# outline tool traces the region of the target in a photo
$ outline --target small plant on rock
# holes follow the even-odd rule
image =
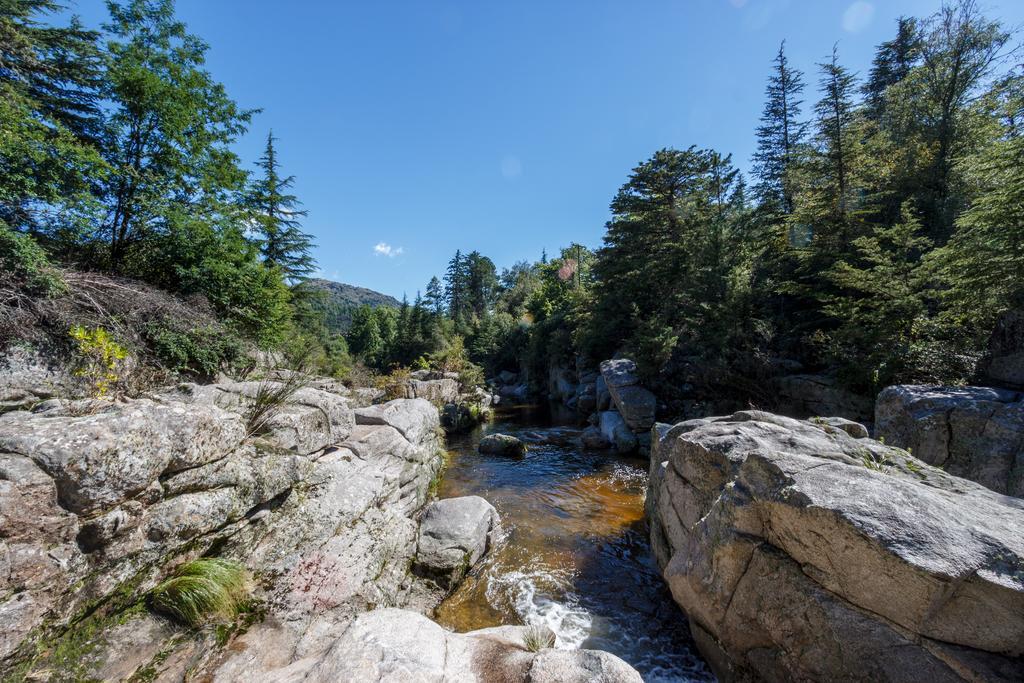
[[[79,358],[78,366],[74,374],[88,384],[90,395],[95,398],[104,398],[109,394],[110,390],[119,380],[118,369],[128,354],[127,350],[115,342],[109,333],[102,327],[88,329],[79,325],[71,327],[69,334],[75,343]]]
[[[526,649],[531,652],[538,652],[542,650],[554,647],[555,643],[555,634],[549,629],[543,626],[529,625],[523,635],[523,639]]]
[[[261,432],[265,426],[288,400],[300,389],[309,385],[309,378],[304,371],[296,370],[287,373],[277,379],[262,381],[257,388],[251,404],[245,415],[246,421],[247,435],[252,436]]]
[[[218,558],[202,558],[182,565],[174,574],[151,591],[149,595],[150,604],[156,610],[192,627],[199,627],[213,619],[228,621],[235,619],[251,597],[252,583],[249,574],[243,566],[236,562]]]

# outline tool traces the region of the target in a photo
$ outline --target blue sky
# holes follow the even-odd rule
[[[874,46],[892,36],[897,15],[927,16],[938,8],[939,0],[758,0],[590,1],[340,2],[325,0],[178,0],[178,15],[210,45],[209,68],[241,105],[263,110],[236,149],[248,163],[259,157],[268,129],[273,128],[285,170],[297,176],[296,191],[309,213],[304,227],[317,238],[322,276],[412,298],[458,249],[482,251],[501,268],[575,241],[599,246],[610,200],[633,166],[661,147],[699,145],[730,153],[741,168],[748,167],[770,62],[783,38],[792,64],[808,72],[808,104],[814,100],[814,64],[825,59],[837,41],[843,63],[866,75]],[[1012,26],[1024,25],[1024,1],[988,0],[989,14]],[[98,26],[106,16],[101,0],[80,0],[71,6],[89,25]]]

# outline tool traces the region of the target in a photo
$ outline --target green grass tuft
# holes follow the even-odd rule
[[[150,592],[150,603],[154,609],[192,627],[198,627],[212,619],[233,620],[250,597],[252,586],[250,576],[243,566],[233,561],[216,558],[202,558],[182,565],[173,576],[157,586]]]
[[[527,650],[531,652],[538,652],[542,650],[554,647],[555,643],[555,636],[547,627],[532,625],[527,627],[523,635],[523,640]]]

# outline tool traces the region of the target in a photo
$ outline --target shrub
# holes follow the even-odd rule
[[[408,368],[398,367],[389,374],[377,378],[377,387],[384,390],[386,398],[390,400],[406,397],[406,388],[411,378],[411,372]]]
[[[26,294],[45,296],[53,296],[63,291],[65,286],[59,274],[50,264],[43,249],[29,236],[15,232],[0,221],[0,273],[4,282],[0,283],[4,286],[20,290]]]
[[[89,384],[89,392],[93,397],[101,398],[106,396],[119,379],[118,371],[120,365],[128,355],[127,350],[115,342],[107,331],[100,327],[90,329],[77,325],[72,327],[69,333],[75,344],[79,356],[78,367],[73,374]]]
[[[221,369],[230,368],[244,356],[243,344],[240,339],[226,330],[213,326],[183,330],[174,329],[161,322],[149,324],[145,330],[145,336],[158,360],[168,369],[177,373],[186,373],[208,378],[215,376]]]
[[[309,377],[302,369],[287,372],[274,378],[262,381],[258,387],[252,403],[249,407],[245,417],[248,437],[258,434],[295,392],[309,384]]]
[[[152,590],[149,596],[151,607],[191,627],[199,627],[212,618],[226,620],[234,620],[251,596],[252,587],[251,578],[243,566],[236,562],[218,558],[201,558],[183,565],[169,578]]]

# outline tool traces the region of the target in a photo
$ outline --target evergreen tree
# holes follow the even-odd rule
[[[767,100],[757,132],[757,151],[754,156],[754,166],[758,181],[756,188],[759,197],[763,203],[779,211],[790,213],[793,207],[793,192],[790,179],[791,167],[796,157],[797,150],[805,135],[806,123],[800,121],[802,101],[800,97],[804,87],[803,76],[799,70],[791,68],[784,51],[785,41],[783,41],[773,62],[773,72],[766,89]]]
[[[1015,80],[1014,90],[1003,105],[1004,133],[961,162],[959,169],[970,186],[978,188],[979,193],[968,210],[961,214],[956,221],[956,230],[948,244],[933,256],[948,288],[947,299],[956,321],[968,321],[986,327],[994,322],[996,315],[1007,308],[1024,306],[1024,136],[1019,124],[1024,114],[1024,91],[1019,80]]]
[[[875,122],[881,120],[886,110],[885,98],[887,90],[892,86],[901,82],[908,77],[913,67],[919,62],[921,38],[917,19],[900,16],[897,20],[897,34],[894,39],[881,43],[876,50],[869,76],[862,89],[865,99],[865,116]]]
[[[424,302],[426,307],[435,315],[439,315],[444,311],[445,295],[440,280],[435,276],[432,277],[427,286]]]
[[[478,252],[474,251],[466,256],[465,265],[466,292],[468,308],[478,319],[485,316],[494,302],[498,284],[496,269],[492,261]]]
[[[951,176],[955,158],[970,151],[971,137],[966,129],[970,126],[968,107],[981,93],[993,69],[1005,56],[1003,51],[1012,35],[997,22],[987,19],[981,12],[975,0],[960,0],[945,6],[925,23],[924,37],[920,48],[922,59],[915,97],[925,123],[925,140],[935,150],[920,202],[930,236],[939,244],[948,238],[956,214],[963,206],[954,189]]]
[[[311,253],[313,245],[311,236],[302,231],[298,219],[307,215],[306,211],[298,209],[299,203],[296,197],[288,192],[294,183],[294,176],[282,177],[274,143],[276,139],[271,131],[268,135],[264,154],[257,164],[262,171],[262,176],[254,182],[250,190],[248,200],[261,236],[261,254],[265,263],[270,267],[279,269],[287,281],[294,283],[304,281],[315,269],[315,261]]]
[[[0,221],[18,229],[53,232],[67,228],[76,233],[75,226],[66,223],[69,218],[89,219],[92,180],[102,173],[102,162],[95,148],[99,137],[100,113],[98,101],[102,65],[95,32],[84,30],[76,17],[65,27],[41,25],[40,18],[62,9],[54,0],[19,0],[0,4]],[[41,211],[44,207],[59,209],[54,212]]]
[[[469,279],[466,259],[458,249],[449,263],[445,277],[445,297],[447,301],[449,316],[454,320],[459,321],[465,318],[469,309],[468,289]]]

